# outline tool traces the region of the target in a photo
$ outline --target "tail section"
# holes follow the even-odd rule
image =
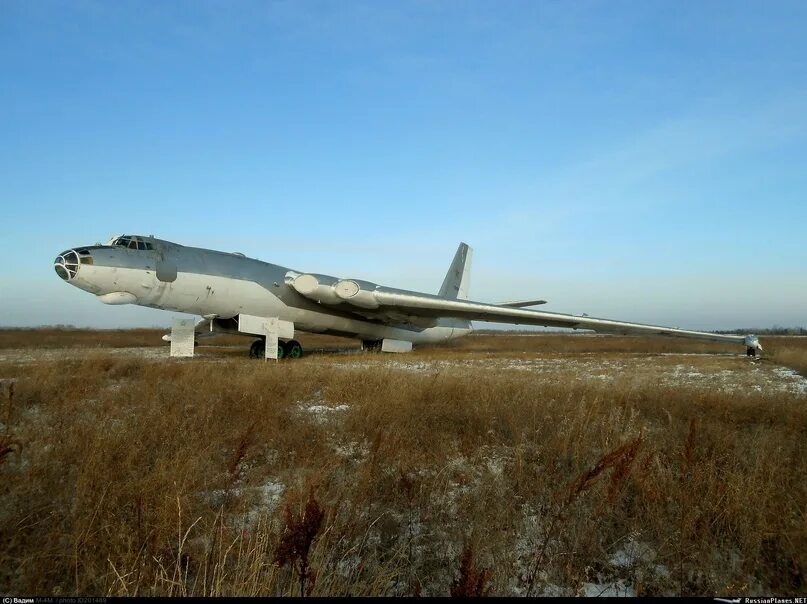
[[[466,243],[460,243],[456,253],[439,291],[439,296],[449,299],[459,299],[463,300],[468,299],[470,280],[470,270],[473,251]]]

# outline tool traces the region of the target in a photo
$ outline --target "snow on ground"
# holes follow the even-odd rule
[[[788,367],[775,367],[772,372],[784,381],[788,383],[788,387],[794,394],[807,395],[807,379]]]
[[[215,507],[219,507],[225,503],[228,498],[239,498],[247,496],[256,497],[260,503],[271,506],[281,499],[285,486],[281,483],[270,480],[263,485],[256,487],[235,487],[231,489],[218,489],[209,491],[201,492],[198,495],[211,506]]]
[[[470,370],[492,372],[510,371],[530,373],[542,378],[561,377],[565,380],[606,384],[621,380],[628,380],[639,385],[645,381],[672,387],[685,386],[728,392],[782,392],[807,398],[807,379],[791,369],[751,360],[741,356],[728,354],[679,354],[667,353],[663,355],[642,355],[611,357],[594,356],[581,358],[582,354],[569,357],[507,359],[494,358],[446,360],[386,359],[344,362],[333,366],[351,370],[369,368],[381,368],[427,374],[446,373]]]
[[[727,392],[783,392],[800,397],[807,397],[807,379],[793,370],[730,353],[677,353],[608,355],[596,353],[515,358],[505,358],[489,356],[454,359],[429,360],[397,355],[369,356],[351,349],[343,354],[330,354],[310,357],[307,362],[350,370],[380,368],[430,374],[472,370],[490,372],[511,371],[529,374],[548,379],[562,375],[562,379],[603,384],[629,380],[634,383],[650,382],[672,387],[687,386]],[[84,359],[102,356],[108,358],[137,358],[155,361],[168,360],[168,346],[159,347],[0,349],[0,364],[21,365],[70,359]],[[322,404],[312,401],[301,403],[306,413],[322,418],[347,409],[346,405]],[[197,351],[196,359],[223,362],[228,359],[209,351]],[[194,359],[179,359],[178,362],[192,362]]]
[[[342,412],[349,410],[350,406],[346,404],[333,403],[325,400],[322,392],[318,390],[307,400],[297,402],[296,406],[299,411],[307,415],[317,423],[323,424],[336,417]]]
[[[587,597],[634,597],[638,596],[634,587],[621,581],[610,583],[584,583],[581,588],[579,595]]]
[[[285,485],[269,479],[266,483],[252,490],[254,505],[245,513],[244,524],[246,528],[251,529],[257,525],[261,516],[270,513],[276,509],[280,502],[285,491]]]
[[[167,347],[143,347],[109,348],[42,348],[0,349],[0,363],[21,364],[28,364],[76,359],[78,360],[100,356],[115,358],[136,358],[156,360],[163,360],[169,358]]]
[[[350,459],[358,461],[366,458],[369,453],[369,443],[355,441],[343,442],[332,436],[329,440],[329,445],[337,456],[344,459]]]
[[[349,409],[349,405],[342,404],[340,405],[331,406],[323,405],[317,405],[303,406],[302,408],[306,411],[313,414],[322,416],[321,415],[330,413],[338,411],[344,411]]]
[[[656,553],[649,545],[630,540],[621,548],[616,551],[610,558],[611,565],[618,568],[631,568],[641,563],[648,563],[653,561],[656,557]]]
[[[254,487],[234,487],[230,489],[218,489],[196,493],[198,497],[212,508],[218,509],[225,505],[228,501],[244,499],[249,503],[246,510],[231,516],[229,520],[245,530],[252,530],[257,526],[261,517],[272,513],[277,508],[281,501],[286,488],[284,484],[269,478],[264,484]]]

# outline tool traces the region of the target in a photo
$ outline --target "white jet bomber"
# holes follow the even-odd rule
[[[233,253],[184,246],[149,236],[120,236],[105,245],[84,246],[65,251],[56,258],[54,268],[61,279],[92,294],[105,304],[133,304],[202,316],[189,334],[192,339],[217,332],[259,336],[250,349],[251,357],[296,358],[302,355],[300,343],[293,339],[295,330],[361,339],[365,349],[398,352],[409,352],[413,344],[442,342],[472,333],[471,321],[479,321],[592,330],[605,333],[669,336],[744,345],[750,357],[762,348],[754,335],[725,335],[527,309],[545,302],[540,300],[494,304],[470,301],[468,293],[472,248],[461,242],[437,295],[392,288],[357,279],[344,279],[316,273],[304,273]],[[177,327],[167,339],[180,335]]]

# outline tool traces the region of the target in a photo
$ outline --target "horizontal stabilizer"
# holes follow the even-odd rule
[[[504,307],[517,308],[521,308],[535,306],[545,304],[548,302],[545,300],[525,300],[523,301],[514,301],[497,304],[497,306]]]

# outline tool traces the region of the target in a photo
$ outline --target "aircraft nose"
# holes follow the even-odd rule
[[[79,256],[75,250],[69,250],[61,253],[54,261],[54,268],[59,277],[66,281],[69,281],[75,277],[78,271],[80,263]]]

